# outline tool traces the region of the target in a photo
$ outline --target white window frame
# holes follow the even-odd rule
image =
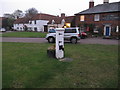
[[[52,20],[52,24],[55,24],[55,20]]]
[[[94,21],[100,21],[100,14],[95,14],[94,17]]]
[[[65,20],[63,19],[62,18],[61,24],[65,24]]]

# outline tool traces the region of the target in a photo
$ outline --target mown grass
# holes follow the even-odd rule
[[[2,89],[2,43],[0,41],[0,89]]]
[[[75,44],[77,45],[71,44],[65,44],[65,57],[73,58],[74,60],[70,62],[61,62],[55,59],[51,58],[48,57],[46,53],[47,48],[53,44],[41,44],[21,43],[8,43],[4,42],[3,45],[3,84],[3,88],[54,88],[116,88],[118,83],[118,49],[117,45],[85,45]]]
[[[0,37],[2,37],[2,33],[0,31]]]
[[[10,32],[6,33],[3,33],[2,36],[5,37],[23,37],[36,38],[45,38],[45,37],[47,33],[35,32]]]

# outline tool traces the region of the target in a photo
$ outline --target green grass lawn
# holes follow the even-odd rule
[[[3,33],[2,36],[5,37],[24,37],[37,38],[45,38],[45,37],[47,33],[35,32],[11,32],[7,33]]]
[[[3,84],[2,82],[3,88],[55,88],[115,88],[117,87],[118,79],[118,53],[118,49],[117,45],[87,45],[75,44],[77,45],[71,44],[65,44],[65,57],[73,58],[74,60],[70,62],[61,62],[55,59],[51,58],[48,57],[46,53],[47,48],[53,44],[48,44],[18,43],[8,43],[4,42],[3,45],[3,62],[2,60],[3,66]]]
[[[2,37],[2,33],[0,31],[0,37]]]
[[[2,89],[2,43],[0,41],[0,89]]]

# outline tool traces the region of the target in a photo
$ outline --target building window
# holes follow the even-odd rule
[[[32,24],[32,21],[29,21],[29,24]]]
[[[37,27],[34,27],[34,31],[37,31]]]
[[[97,13],[94,17],[94,21],[100,21],[100,15],[98,14]]]
[[[76,29],[65,29],[65,32],[63,33],[76,33]]]
[[[80,21],[85,21],[85,16],[83,15],[80,16]]]
[[[65,24],[65,20],[63,19],[62,18],[61,24]]]
[[[55,22],[56,21],[52,20],[52,24],[55,24]]]
[[[36,24],[36,20],[35,19],[34,24]]]
[[[102,15],[102,16],[101,20],[105,21],[114,20],[120,20],[120,18],[118,14],[114,14],[116,15]]]

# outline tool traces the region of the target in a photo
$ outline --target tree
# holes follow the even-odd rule
[[[11,30],[13,26],[13,24],[15,20],[16,19],[11,18],[7,18],[6,21],[6,28],[5,26],[6,30]]]
[[[90,29],[90,33],[93,34],[94,34],[94,32],[95,24],[88,24],[88,26]]]
[[[23,12],[20,10],[15,10],[13,13],[14,18],[17,19],[23,17]]]
[[[25,16],[28,18],[33,18],[31,17],[38,13],[38,12],[35,8],[31,8],[25,11],[26,12]]]
[[[14,18],[13,14],[9,14],[7,13],[3,15],[5,16],[3,17],[8,18]]]
[[[11,14],[8,13],[4,14],[4,17],[8,18],[12,18],[17,19],[23,17],[23,12],[20,10],[16,10]]]
[[[8,30],[12,29],[14,21],[15,21],[14,16],[11,14],[4,14],[4,18],[5,18],[2,22],[2,27],[6,29],[7,30]]]

